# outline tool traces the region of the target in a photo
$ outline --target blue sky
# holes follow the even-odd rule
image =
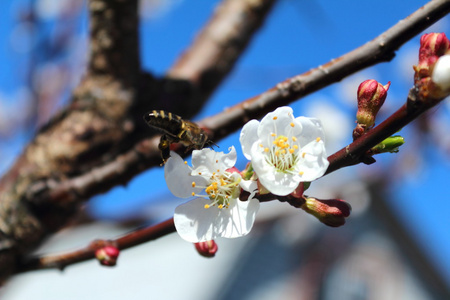
[[[287,78],[306,71],[340,56],[372,39],[426,3],[418,0],[402,1],[331,1],[281,0],[233,71],[198,117],[211,115],[233,104],[260,93]],[[438,149],[429,141],[423,141],[430,144],[425,149],[424,159],[418,169],[406,176],[401,176],[392,186],[393,205],[401,218],[412,231],[420,243],[441,269],[450,279],[450,235],[448,231],[450,220],[444,209],[448,203],[450,193],[447,184],[450,173],[449,155]],[[215,1],[180,1],[172,0],[169,8],[160,15],[145,20],[141,29],[142,62],[145,68],[157,74],[163,74],[195,36],[196,32],[208,19],[215,6]],[[393,61],[368,69],[344,82],[335,84],[294,104],[294,109],[300,112],[317,111],[317,107],[312,107],[312,102],[323,103],[339,110],[347,119],[349,125],[339,124],[343,129],[353,125],[355,108],[348,90],[355,87],[364,79],[373,78],[383,83],[392,82],[385,108],[379,118],[385,117],[403,102],[412,83],[412,67],[419,46],[418,37],[400,49]],[[151,170],[137,177],[126,187],[118,187],[110,193],[94,198],[90,207],[94,215],[105,218],[115,218],[120,214],[136,212],[153,201],[157,202],[163,197],[170,197],[166,191],[161,170]],[[4,102],[13,96],[19,88],[20,75],[17,71],[17,64],[27,64],[12,48],[11,33],[14,23],[13,14],[18,4],[28,1],[0,1],[0,10],[5,14],[0,20],[0,95],[6,95]],[[396,159],[404,153],[412,153],[407,139],[399,154],[379,156],[377,166],[359,168],[357,172],[390,172],[389,165],[395,165]],[[18,139],[12,139],[6,157],[11,159],[31,135],[21,132]],[[435,113],[448,126],[450,117],[448,100]],[[236,134],[218,143],[222,152],[233,144],[238,148]],[[450,20],[448,16],[434,28],[450,35]],[[85,14],[77,24],[80,40],[84,38],[83,32],[87,29]],[[350,142],[351,132],[336,141],[336,151]],[[45,22],[51,32],[52,18]],[[405,139],[409,135],[405,129]]]

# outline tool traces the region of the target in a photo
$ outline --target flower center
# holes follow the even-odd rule
[[[220,209],[224,208],[228,208],[232,200],[238,198],[240,192],[240,188],[239,184],[241,180],[241,176],[234,176],[233,173],[225,171],[226,172],[221,172],[213,173],[210,179],[210,183],[205,189],[206,195],[194,195],[201,197],[208,198],[211,200],[211,204],[207,204],[203,207],[206,209],[210,208],[212,206],[216,206]],[[193,182],[193,187],[195,184]]]
[[[280,135],[272,142],[272,147],[265,147],[264,151],[266,154],[266,161],[271,165],[278,171],[287,173],[291,173],[299,159],[299,151],[300,147],[297,139],[294,135],[290,138]]]

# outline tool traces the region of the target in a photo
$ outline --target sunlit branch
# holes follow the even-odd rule
[[[191,84],[193,85],[196,92],[189,101],[190,107],[186,107],[183,116],[189,116],[189,110],[195,107],[202,107],[204,103],[235,65],[240,56],[244,52],[255,33],[262,25],[274,4],[277,0],[224,0],[215,10],[214,14],[206,25],[201,30],[192,44],[183,53],[169,70],[167,74],[168,78],[187,80]],[[182,105],[183,99],[178,99],[177,106]]]
[[[38,257],[34,257],[27,261],[22,263],[17,271],[18,273],[28,271],[40,269],[49,269],[53,268],[63,270],[66,266],[88,260],[95,258],[95,254],[96,250],[106,245],[112,244],[116,246],[119,250],[123,250],[164,236],[175,231],[175,228],[173,218],[170,219],[155,225],[135,230],[116,239],[110,240],[96,240],[90,243],[87,247],[62,254]]]

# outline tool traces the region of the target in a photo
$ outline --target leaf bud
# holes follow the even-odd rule
[[[396,135],[397,136],[392,136],[387,138],[377,145],[371,149],[372,154],[386,153],[387,152],[392,153],[396,153],[400,150],[398,148],[404,144],[404,139],[402,136]]]

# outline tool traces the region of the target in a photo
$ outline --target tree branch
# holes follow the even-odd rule
[[[196,107],[202,107],[204,103],[225,77],[232,69],[240,56],[244,51],[255,33],[262,25],[265,19],[276,1],[277,0],[225,0],[215,11],[214,16],[210,19],[208,23],[199,33],[193,44],[182,54],[168,72],[168,78],[180,80],[186,80],[193,84],[195,91],[189,102],[189,106],[182,105],[183,116],[188,117],[192,114],[192,109]],[[172,111],[176,112],[176,106]],[[181,103],[175,104],[179,107]]]
[[[112,240],[98,240],[94,241],[87,247],[70,252],[58,255],[37,257],[33,258],[19,266],[17,273],[41,269],[47,269],[54,268],[62,270],[69,265],[95,258],[95,254],[96,250],[110,244],[115,245],[118,249],[123,250],[159,238],[175,231],[175,227],[172,218],[161,223],[133,231],[119,238]]]
[[[14,271],[15,265],[21,256],[31,251],[50,233],[60,228],[77,209],[81,199],[70,201],[61,196],[58,200],[34,197],[37,194],[44,192],[33,184],[48,180],[62,182],[67,178],[85,172],[101,162],[108,159],[104,150],[109,149],[108,155],[112,155],[127,143],[120,143],[126,141],[133,127],[129,114],[130,109],[133,105],[139,70],[137,31],[137,0],[125,1],[90,0],[89,4],[91,24],[91,56],[88,72],[74,92],[70,106],[40,130],[34,140],[29,144],[10,170],[0,180],[0,282]],[[110,64],[114,64],[118,71],[111,70]]]

